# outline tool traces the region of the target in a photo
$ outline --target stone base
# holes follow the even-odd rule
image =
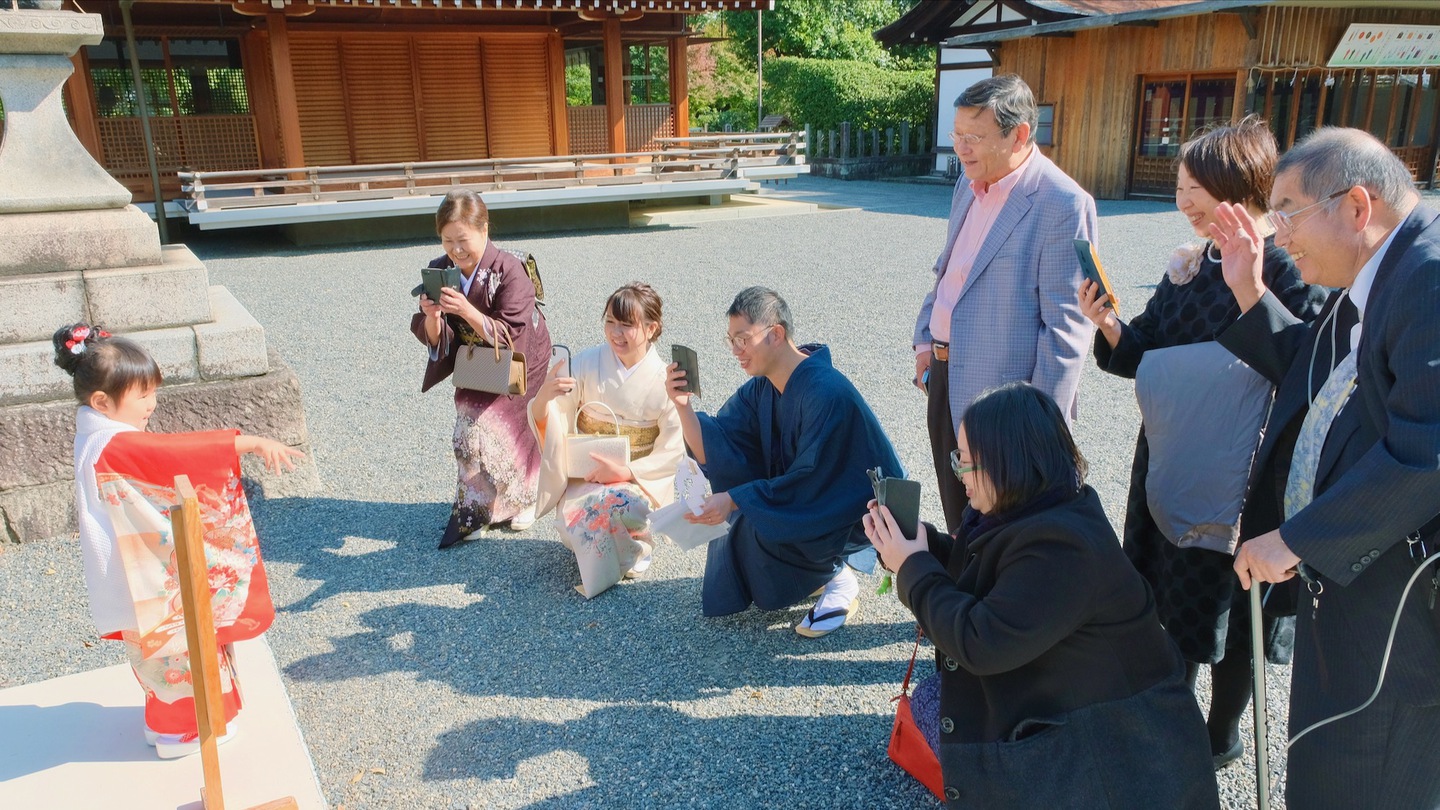
[[[263,328],[223,286],[209,287],[203,306],[214,321],[178,327],[123,332],[96,318],[97,323],[144,346],[159,365],[166,384],[201,381],[262,374],[268,370]],[[73,395],[73,380],[55,365],[53,345],[48,336],[44,339],[0,346],[0,406],[64,399]],[[53,324],[51,329],[73,321],[63,320]],[[192,274],[185,283],[187,289],[194,284]],[[136,284],[145,285],[144,279],[136,279]],[[125,280],[116,280],[123,287]]]
[[[159,403],[149,428],[157,433],[236,428],[245,433],[270,437],[307,454],[296,471],[274,475],[265,471],[254,456],[242,460],[243,477],[268,497],[291,497],[319,492],[319,477],[309,446],[298,381],[291,369],[273,352],[268,355],[269,371],[261,376],[219,381],[163,386],[159,393]],[[70,399],[0,408],[0,445],[7,449],[0,457],[0,541],[21,542],[69,535],[76,531],[73,474],[74,412],[77,404]]]
[[[7,213],[0,216],[0,276],[149,265],[161,263],[161,250],[156,224],[143,212],[131,204],[122,208],[34,213]]]

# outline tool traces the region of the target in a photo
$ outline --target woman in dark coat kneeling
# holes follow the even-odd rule
[[[947,807],[1216,808],[1219,802],[1204,722],[1184,679],[1184,663],[1157,618],[1153,594],[1124,554],[1094,490],[1083,483],[1085,464],[1054,401],[1027,383],[1011,383],[983,394],[964,414],[952,465],[971,500],[961,527],[952,538],[925,524],[923,540],[903,538],[887,508],[872,506],[863,523],[887,568],[897,572],[897,593],[935,645],[939,684],[939,717],[915,717],[918,725],[936,724]]]

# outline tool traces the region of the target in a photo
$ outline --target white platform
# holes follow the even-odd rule
[[[198,754],[174,760],[159,760],[143,738],[143,696],[129,665],[120,665],[0,691],[0,808],[105,808],[112,810],[200,809],[201,762]],[[270,648],[262,638],[236,644],[236,668],[245,694],[236,737],[219,748],[226,807],[241,809],[291,795],[303,809],[323,810],[326,806]]]

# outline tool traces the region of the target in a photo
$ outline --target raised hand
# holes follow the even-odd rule
[[[1222,202],[1215,209],[1214,220],[1209,227],[1212,238],[1221,255],[1222,274],[1244,313],[1262,298],[1266,290],[1262,276],[1263,268],[1264,238],[1261,234],[1259,224],[1243,206]]]
[[[1112,348],[1117,347],[1122,333],[1118,319],[1113,308],[1109,306],[1109,296],[1098,284],[1088,279],[1083,279],[1078,289],[1077,295],[1083,313],[1097,328],[1106,339]]]
[[[684,371],[679,369],[678,364],[672,362],[667,367],[667,395],[678,408],[689,408],[690,399],[693,395],[683,389],[686,384],[686,375]]]

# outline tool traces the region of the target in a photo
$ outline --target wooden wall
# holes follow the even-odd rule
[[[1138,115],[1136,107],[1140,76],[1199,74],[1231,74],[1237,77],[1238,109],[1242,109],[1246,70],[1256,66],[1293,67],[1324,64],[1349,23],[1440,24],[1440,12],[1375,8],[1354,9],[1269,8],[1256,16],[1256,37],[1251,40],[1238,13],[1220,13],[1162,20],[1156,27],[1120,26],[1079,31],[1072,37],[1031,37],[1003,42],[996,73],[1016,72],[1031,86],[1039,103],[1056,103],[1056,145],[1044,151],[1098,199],[1122,199],[1125,195]]]

